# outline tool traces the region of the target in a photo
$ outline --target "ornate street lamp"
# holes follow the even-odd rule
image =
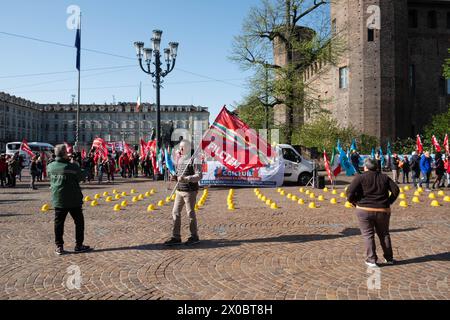
[[[160,53],[162,30],[154,30],[151,40],[152,48],[145,48],[143,42],[135,42],[134,44],[141,69],[147,74],[151,75],[156,91],[156,139],[158,148],[161,148],[161,130],[160,107],[160,89],[163,82],[162,78],[166,77],[174,68],[176,62],[178,47],[178,42],[169,42],[169,48],[165,48],[163,51],[165,63],[166,63],[165,70],[162,69],[163,63],[161,60],[161,51]],[[151,70],[151,65],[154,64],[154,71]],[[152,63],[152,57],[154,57],[154,62]]]

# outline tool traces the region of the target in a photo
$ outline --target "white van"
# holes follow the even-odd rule
[[[30,156],[25,152],[20,150],[21,144],[21,142],[11,142],[6,144],[6,154],[13,155],[18,152],[23,158],[25,162],[25,166],[28,166],[31,161]],[[54,146],[50,144],[47,143],[33,142],[28,143],[28,144],[33,153],[38,153],[45,152],[48,158],[51,154],[54,150]]]
[[[291,145],[283,144],[278,144],[276,148],[278,155],[284,159],[285,167],[284,178],[284,182],[296,183],[299,185],[305,185],[309,182],[313,175],[313,165],[312,161],[307,160],[302,157]]]

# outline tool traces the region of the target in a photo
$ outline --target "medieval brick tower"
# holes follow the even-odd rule
[[[331,26],[332,32],[340,36],[347,49],[342,55],[337,65],[317,64],[310,66],[303,76],[305,81],[311,89],[311,93],[326,101],[326,107],[342,126],[352,126],[364,133],[378,137],[383,142],[400,137],[414,136],[421,131],[434,114],[446,111],[450,102],[450,83],[442,77],[442,66],[449,55],[447,50],[450,46],[450,0],[339,0],[331,2],[330,8]],[[305,114],[305,121],[311,121]]]

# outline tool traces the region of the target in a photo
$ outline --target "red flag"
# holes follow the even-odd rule
[[[446,153],[449,154],[450,154],[450,151],[448,138],[448,134],[445,135],[445,136],[443,145]]]
[[[423,146],[421,140],[420,135],[417,135],[416,146],[416,150],[418,154],[421,154],[423,151]]]
[[[126,143],[124,141],[124,153],[126,153],[130,159],[130,157],[131,157],[133,153],[133,149]]]
[[[270,144],[262,138],[251,128],[236,116],[227,110],[225,105],[203,139],[201,146],[205,153],[219,161],[231,171],[237,172],[240,171],[246,171],[253,168],[263,167],[267,165],[272,161],[270,159],[275,152]]]
[[[25,152],[26,153],[31,157],[34,157],[35,155],[32,151],[27,142],[28,141],[24,139],[21,144],[20,149],[20,150]]]
[[[82,159],[85,159],[86,157],[86,151],[83,147],[81,154]]]
[[[333,182],[332,175],[332,174],[329,161],[328,161],[326,152],[324,149],[324,158],[325,168],[327,172],[329,179],[331,183]]]
[[[144,143],[146,142],[142,139],[140,139],[140,155],[142,159],[147,155],[148,151],[148,143]]]
[[[433,135],[431,140],[432,144],[435,148],[437,152],[441,152],[441,148],[435,136]]]
[[[97,137],[93,142],[92,148],[96,147],[96,151],[95,152],[104,159],[107,159],[108,155],[107,143],[101,138],[99,138]]]
[[[73,148],[69,143],[65,142],[64,143],[65,147],[66,145],[66,150],[69,155],[73,153]]]

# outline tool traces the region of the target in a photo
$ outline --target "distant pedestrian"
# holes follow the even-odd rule
[[[412,176],[412,180],[414,187],[418,188],[418,184],[420,181],[420,171],[421,173],[420,166],[420,158],[417,154],[416,152],[412,152],[412,154],[410,162],[410,168]]]
[[[56,254],[60,255],[65,254],[63,237],[64,231],[64,225],[67,214],[70,213],[75,223],[76,245],[74,251],[78,253],[92,250],[89,246],[84,246],[84,218],[82,210],[83,200],[83,195],[79,184],[82,179],[83,174],[81,168],[76,164],[70,163],[66,147],[63,143],[55,147],[56,160],[48,166],[48,173],[50,178],[52,197],[52,202],[55,209],[55,234]]]
[[[384,255],[385,263],[390,264],[394,263],[393,253],[389,229],[391,213],[390,207],[396,200],[399,194],[399,187],[386,175],[377,171],[377,162],[370,158],[366,158],[364,164],[364,173],[355,177],[348,188],[348,201],[356,206],[356,214],[358,218],[361,232],[364,238],[366,253],[366,258],[365,263],[370,267],[376,267],[378,258],[376,252],[375,237],[375,233],[378,235]]]
[[[36,155],[35,157],[33,157],[31,161],[30,168],[31,181],[30,188],[34,190],[38,189],[35,186],[36,179],[37,179],[39,175],[39,171],[37,163],[38,159],[37,161]]]
[[[432,186],[432,189],[440,188],[443,177],[445,173],[444,165],[444,161],[442,159],[442,154],[439,152],[438,151],[435,155],[435,159],[434,164],[435,162],[435,168],[436,178]]]
[[[447,179],[447,188],[450,188],[450,155],[447,155],[444,168],[445,168],[446,175]]]
[[[392,179],[393,179],[395,183],[399,184],[399,166],[400,160],[397,154],[395,152],[391,160],[391,168],[393,176]]]
[[[355,150],[352,150],[351,157],[351,161],[353,166],[358,174],[361,174],[361,172],[359,168],[360,157],[359,153]]]
[[[426,183],[426,191],[430,191],[430,178],[432,170],[432,159],[429,152],[427,150],[422,156],[420,162],[420,169],[423,177],[419,184],[421,188],[424,182]]]
[[[0,157],[0,181],[1,187],[5,187],[6,185],[6,179],[8,170],[8,166],[6,160],[6,156],[3,154],[1,154]]]
[[[401,168],[402,172],[402,178],[403,184],[407,183],[408,184],[410,183],[409,179],[410,167],[410,163],[408,157],[409,156],[404,156],[403,160],[401,161],[400,162],[399,167]]]

